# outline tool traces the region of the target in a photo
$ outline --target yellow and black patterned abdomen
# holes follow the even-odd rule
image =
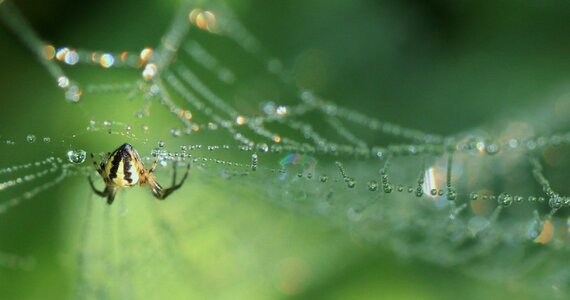
[[[125,143],[110,155],[105,166],[105,174],[107,174],[110,181],[120,187],[129,187],[139,183],[139,175],[143,166],[142,162],[140,161],[136,152],[129,144]]]

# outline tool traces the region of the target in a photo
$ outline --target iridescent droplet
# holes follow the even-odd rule
[[[102,55],[101,56],[99,62],[102,67],[104,68],[108,68],[112,67],[115,61],[113,55],[106,53]]]

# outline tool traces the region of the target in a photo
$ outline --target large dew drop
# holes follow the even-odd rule
[[[72,163],[76,164],[80,164],[84,162],[86,158],[86,153],[85,151],[80,149],[81,150],[71,150],[67,152],[67,156],[69,161]]]

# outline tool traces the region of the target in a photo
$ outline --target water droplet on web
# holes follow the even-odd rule
[[[320,177],[320,181],[324,183],[328,181],[328,176],[326,175],[321,175]]]
[[[159,141],[158,143],[158,147],[163,148],[165,146],[165,142],[163,141]]]
[[[70,81],[67,77],[63,76],[62,76],[57,79],[58,83],[58,86],[62,88],[66,88],[69,87]]]
[[[282,116],[286,115],[288,112],[287,107],[282,105],[281,105],[277,107],[276,110],[277,115]]]
[[[511,195],[507,193],[501,193],[497,199],[498,206],[499,205],[505,207],[507,207],[511,205],[513,201],[513,199]]]
[[[267,144],[263,143],[262,144],[258,144],[258,146],[257,147],[259,151],[264,152],[268,152],[269,150],[269,146]]]
[[[100,65],[104,68],[108,68],[112,67],[115,61],[113,55],[106,53],[102,55],[101,56],[99,60]]]
[[[549,205],[551,208],[555,208],[557,209],[562,207],[564,202],[564,198],[560,196],[556,195],[549,199]]]
[[[490,139],[485,141],[485,147],[484,149],[486,154],[490,155],[494,155],[500,152],[501,148],[500,144],[496,141],[492,139]]]
[[[368,182],[368,187],[370,191],[376,191],[378,188],[378,182],[373,180]]]
[[[258,155],[255,153],[251,155],[251,161],[252,159],[251,166],[252,171],[256,171],[257,169],[258,159]]]
[[[84,162],[87,156],[85,151],[80,149],[78,150],[71,150],[67,152],[67,156],[69,161],[72,163],[76,164],[80,164]]]
[[[52,140],[48,137],[44,137],[43,140],[44,143],[48,143]]]
[[[180,129],[174,128],[175,129],[171,129],[171,135],[174,137],[178,137],[182,135],[182,131]]]
[[[347,178],[346,181],[347,187],[350,188],[354,188],[356,184],[356,181],[352,178]]]
[[[448,189],[448,190],[446,194],[446,198],[451,201],[455,200],[457,196],[457,193],[452,189]]]
[[[79,54],[74,50],[70,50],[65,53],[64,60],[65,63],[71,65],[76,65],[79,60]]]
[[[71,85],[65,92],[65,98],[70,102],[76,103],[79,102],[80,98],[80,97],[82,94],[82,90],[76,85]]]
[[[36,136],[31,134],[29,134],[28,136],[27,134],[26,141],[29,143],[34,143],[36,140]]]

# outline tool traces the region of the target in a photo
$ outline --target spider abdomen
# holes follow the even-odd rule
[[[140,177],[139,175],[141,171],[138,167],[141,163],[138,160],[133,148],[129,144],[125,144],[113,152],[108,159],[105,169],[107,175],[108,173],[109,180],[119,187],[129,187],[138,184]]]

